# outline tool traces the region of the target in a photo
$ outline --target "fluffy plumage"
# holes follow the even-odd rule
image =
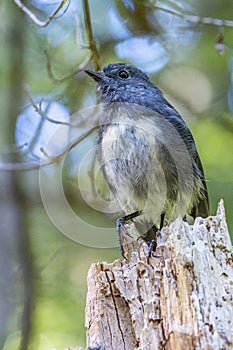
[[[103,104],[103,112],[99,120],[100,125],[97,143],[97,157],[102,169],[104,177],[109,186],[111,192],[119,203],[123,211],[127,215],[140,210],[142,214],[133,220],[147,242],[153,237],[153,226],[159,228],[161,215],[164,214],[164,224],[168,223],[179,215],[183,216],[187,213],[194,217],[199,216],[205,217],[209,215],[209,206],[208,195],[202,165],[191,133],[183,119],[175,109],[164,97],[162,93],[153,83],[146,74],[137,68],[123,63],[108,64],[99,71],[85,71],[98,83],[99,102]]]

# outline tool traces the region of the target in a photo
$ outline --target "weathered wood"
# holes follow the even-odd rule
[[[233,349],[233,249],[231,245],[225,217],[224,205],[222,201],[218,205],[217,215],[205,219],[197,218],[193,226],[190,226],[179,218],[167,228],[163,228],[161,236],[158,240],[158,248],[154,257],[147,259],[147,247],[145,243],[133,242],[133,248],[128,250],[129,261],[118,260],[110,264],[104,262],[91,265],[88,275],[88,288],[86,310],[87,348],[104,350],[159,349],[178,350],[201,349]]]

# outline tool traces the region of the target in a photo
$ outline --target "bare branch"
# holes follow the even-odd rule
[[[193,15],[185,14],[165,8],[157,6],[155,6],[154,9],[171,14],[178,17],[190,22],[197,24],[209,25],[221,27],[233,27],[233,20],[217,19],[219,18],[204,17]]]
[[[26,142],[21,145],[17,145],[15,144],[9,145],[7,147],[7,149],[2,151],[2,154],[7,155],[7,154],[18,153],[22,151],[22,149],[28,146],[28,143]]]
[[[79,73],[84,70],[84,68],[88,65],[92,58],[92,54],[91,56],[86,58],[74,71],[70,73],[66,76],[62,78],[56,78],[53,73],[52,70],[51,62],[49,54],[47,50],[45,50],[46,64],[48,74],[54,83],[62,83],[67,80],[73,77]]]
[[[41,147],[40,150],[41,152],[46,158],[51,159],[51,158],[45,150],[44,147]]]
[[[30,162],[12,163],[0,162],[0,171],[20,171],[37,170],[41,168],[41,167],[45,167],[49,165],[59,163],[63,156],[78,145],[80,143],[87,137],[93,133],[98,127],[99,126],[94,126],[93,128],[86,131],[81,135],[71,144],[62,152],[59,154],[44,161]],[[42,150],[45,155],[45,152],[43,148]]]
[[[47,116],[43,110],[42,111],[41,106],[38,107],[36,103],[34,101],[27,88],[28,97],[30,102],[34,109],[41,117],[41,118],[54,124],[60,125],[64,125],[68,126],[72,125],[68,122],[65,122],[53,119]]]
[[[70,2],[70,0],[62,0],[60,4],[55,10],[48,18],[46,21],[42,21],[31,11],[20,1],[22,0],[13,0],[16,5],[25,13],[27,14],[27,15],[37,26],[42,27],[46,27],[53,19],[64,5],[68,2],[67,8],[66,8],[64,12],[68,9]]]
[[[76,40],[78,43],[81,49],[89,49],[89,50],[91,49],[89,45],[85,44],[83,41],[82,35],[82,31],[80,21],[78,15],[75,15],[76,27]]]
[[[95,70],[96,69],[100,69],[99,58],[99,54],[97,49],[96,44],[93,38],[92,23],[91,24],[90,12],[89,7],[88,0],[83,0],[84,18],[86,30],[87,33],[88,45],[92,53],[93,61]]]
[[[225,55],[226,49],[226,45],[224,41],[224,30],[221,30],[217,37],[215,41],[215,45],[214,45],[216,49],[219,53],[223,55],[224,53]],[[219,28],[222,29],[223,29],[223,27]]]

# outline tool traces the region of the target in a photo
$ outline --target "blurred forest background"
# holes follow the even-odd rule
[[[218,201],[224,198],[229,229],[233,233],[233,15],[232,0],[167,0],[103,0],[99,1],[85,0],[56,1],[38,0],[1,0],[0,7],[0,78],[0,230],[1,234],[0,255],[0,348],[6,350],[25,349],[63,349],[68,347],[85,346],[84,315],[87,271],[92,262],[121,258],[114,228],[116,215],[103,214],[96,203],[90,178],[95,134],[87,131],[96,124],[90,110],[84,108],[94,105],[96,100],[95,85],[83,72],[84,68],[96,68],[111,62],[127,62],[137,66],[149,74],[151,78],[164,92],[169,101],[176,107],[191,128],[205,169],[211,204],[211,214],[215,214]],[[79,144],[70,148],[70,141],[74,142],[84,131],[89,135]],[[75,120],[74,137],[70,126],[71,120]],[[49,165],[40,170],[39,161]],[[70,210],[63,203],[64,197]],[[224,22],[213,19],[230,20]],[[52,143],[46,148],[47,141]]]

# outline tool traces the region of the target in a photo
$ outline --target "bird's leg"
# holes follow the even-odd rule
[[[122,243],[121,233],[121,229],[123,230],[124,234],[125,234],[132,238],[129,233],[125,226],[125,223],[130,220],[140,215],[141,215],[142,211],[136,211],[136,212],[126,215],[117,219],[116,223],[116,227],[120,249],[122,255],[126,260],[126,258],[124,255],[124,249]]]
[[[155,251],[157,246],[157,238],[156,236],[158,231],[160,231],[155,227],[157,226],[153,225],[152,228],[154,232],[154,238],[149,242],[148,249],[148,258],[152,257],[151,256],[152,251]]]
[[[161,213],[160,222],[160,226],[159,230],[161,231],[163,227],[164,224],[165,214],[164,212]]]
[[[155,238],[150,241],[148,248],[148,258],[152,257],[151,256],[152,251],[155,251],[157,247],[157,234],[160,234],[164,224],[165,214],[166,213],[162,212],[160,218],[160,227],[158,230],[154,224],[152,227],[152,228],[154,231],[154,236]]]

